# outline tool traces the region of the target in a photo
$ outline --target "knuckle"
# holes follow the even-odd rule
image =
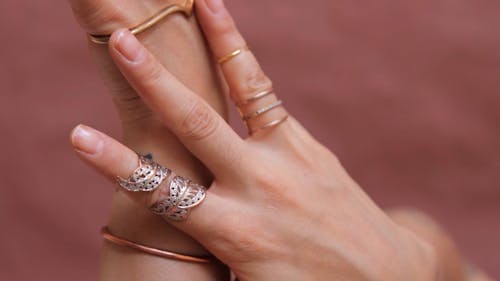
[[[103,32],[107,33],[115,29],[121,25],[128,26],[130,22],[120,9],[104,1],[71,1],[73,11],[78,21],[83,28],[90,32]]]
[[[190,139],[197,140],[205,139],[214,133],[217,129],[218,123],[214,115],[207,106],[199,102],[193,102],[190,106],[180,124],[179,130],[183,137]]]
[[[266,201],[271,202],[275,202],[271,204],[280,204],[289,200],[289,185],[286,181],[284,176],[277,174],[269,173],[269,167],[262,167],[254,172],[254,179],[253,186],[265,193]]]
[[[329,156],[330,161],[334,167],[341,167],[342,165],[340,160],[337,155],[337,154],[331,152],[327,149],[325,147],[325,154]]]
[[[113,93],[112,99],[115,104],[117,108],[122,125],[126,127],[130,125],[136,124],[138,122],[148,120],[152,120],[153,114],[151,110],[147,106],[139,96],[135,95],[126,96],[122,93]]]
[[[244,79],[244,83],[242,83],[242,89],[239,90],[243,93],[245,93],[252,94],[256,92],[272,88],[272,82],[264,73],[260,68],[261,67],[257,67],[258,69],[254,71],[249,72],[245,77]]]
[[[143,69],[140,73],[138,79],[139,77],[139,81],[142,81],[143,85],[147,88],[151,88],[159,84],[164,74],[164,70],[162,66],[157,62],[150,58],[148,59],[147,59],[143,65]]]
[[[219,17],[217,21],[213,21],[211,28],[213,30],[211,31],[220,35],[232,35],[235,33],[236,29],[234,23],[232,19],[229,15],[224,15],[226,16]]]

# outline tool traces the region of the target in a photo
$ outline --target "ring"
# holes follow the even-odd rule
[[[155,190],[162,184],[165,179],[169,177],[172,172],[169,169],[165,168],[149,159],[143,156],[138,155],[138,159],[139,165],[134,171],[131,176],[126,179],[119,177],[115,177],[120,186],[129,191],[134,192],[151,192]]]
[[[223,56],[217,60],[218,65],[219,64],[222,64],[228,61],[241,54],[244,50],[248,50],[248,46],[245,46],[245,47],[238,49],[235,50],[224,56]]]
[[[274,89],[272,88],[259,92],[251,97],[246,99],[242,101],[236,102],[236,106],[239,107],[255,101],[265,97],[274,93]]]
[[[243,115],[242,118],[244,121],[248,121],[248,120],[259,116],[276,108],[282,105],[284,103],[280,100],[278,100],[270,105],[263,108],[261,108],[252,113],[247,115]]]
[[[202,203],[206,196],[206,188],[180,176],[176,176],[170,183],[168,196],[159,200],[150,207],[150,210],[155,214],[177,221],[181,221],[186,220],[189,215],[191,209]]]
[[[260,131],[274,127],[275,127],[283,123],[288,120],[289,116],[287,115],[282,118],[274,120],[256,129],[250,129],[249,127],[249,134],[252,135]]]
[[[285,122],[288,118],[288,114],[283,117],[279,119],[274,120],[256,129],[251,128],[248,121],[254,118],[264,114],[283,105],[283,100],[278,100],[267,106],[260,108],[253,112],[245,114],[243,111],[242,107],[250,103],[254,102],[270,95],[274,94],[273,88],[271,88],[262,91],[242,101],[236,102],[236,104],[244,122],[245,122],[248,129],[249,134],[252,135],[259,131],[261,131],[273,127],[275,127]]]
[[[166,17],[174,13],[181,12],[185,14],[188,17],[192,15],[194,0],[186,0],[184,5],[175,4],[167,6],[154,15],[149,18],[145,21],[138,25],[134,27],[129,29],[132,34],[136,35],[145,31],[156,24],[162,20]],[[88,34],[89,39],[94,43],[99,44],[108,44],[111,35],[106,35]]]

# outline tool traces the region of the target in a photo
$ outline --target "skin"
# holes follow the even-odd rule
[[[213,173],[215,178],[205,201],[192,212],[188,221],[172,224],[192,236],[233,270],[240,280],[407,280],[438,280],[436,257],[430,246],[409,231],[398,226],[379,208],[366,195],[344,170],[334,155],[313,138],[292,118],[278,127],[258,133],[245,140],[240,138],[208,104],[186,87],[159,63],[128,30],[118,29],[110,40],[110,54],[118,67],[143,100],[190,151]],[[131,150],[101,133],[80,125],[73,135],[73,141],[83,159],[108,175],[128,176],[137,157]],[[219,57],[246,44],[235,28],[229,15],[220,2],[208,2],[198,1],[197,11],[214,54]],[[270,80],[263,74],[251,52],[244,52],[221,67],[235,100],[243,100],[253,93],[269,88]],[[281,108],[263,116],[250,125],[256,128],[286,113]],[[136,200],[150,204],[146,194],[133,194]],[[247,113],[255,110],[249,106]]]
[[[89,43],[89,48],[104,81],[110,92],[120,118],[123,131],[122,142],[133,150],[142,154],[152,154],[157,162],[170,167],[182,174],[204,184],[211,182],[211,175],[162,123],[156,114],[147,107],[116,67],[109,54],[107,46]],[[157,57],[160,64],[167,66],[176,76],[204,99],[222,116],[226,116],[226,105],[219,76],[216,74],[211,53],[207,50],[205,42],[195,17],[187,18],[180,14],[173,14],[152,29],[140,35],[141,42]],[[105,243],[103,247],[101,261],[101,280],[137,280],[139,275],[146,280],[163,280],[162,275],[178,275],[177,280],[223,280],[228,278],[227,268],[220,265],[204,266],[181,263],[154,257]],[[160,218],[139,207],[122,192],[116,192],[113,197],[112,208],[108,224],[111,230],[117,235],[161,248],[193,255],[207,255],[206,250],[186,234],[167,224]],[[77,20],[85,31],[92,34],[109,34],[119,28],[134,26],[167,5],[174,3],[183,3],[183,0],[161,0],[147,1],[125,0],[69,0]]]
[[[339,280],[409,280],[408,276],[415,276],[414,280],[489,280],[478,273],[468,277],[456,248],[447,235],[428,218],[414,211],[400,210],[385,214],[372,202],[346,173],[333,155],[318,143],[293,119],[280,126],[279,133],[263,132],[242,142],[209,107],[224,113],[220,95],[202,95],[209,105],[173,77],[181,78],[187,65],[180,65],[163,53],[155,53],[155,45],[168,44],[159,37],[152,41],[141,39],[153,56],[136,44],[135,57],[119,50],[130,44],[130,36],[122,30],[116,32],[111,41],[109,52],[131,84],[126,82],[118,73],[104,51],[91,45],[98,59],[108,61],[100,64],[104,78],[113,85],[117,80],[115,96],[136,94],[130,84],[141,94],[142,100],[132,99],[141,106],[121,106],[119,97],[117,104],[123,120],[134,120],[137,113],[146,112],[159,124],[153,128],[164,133],[150,137],[154,145],[145,145],[136,126],[127,126],[128,121],[123,122],[130,139],[137,139],[137,146],[161,151],[178,153],[171,147],[159,145],[158,139],[169,141],[173,138],[163,126],[161,120],[217,176],[207,200],[199,209],[212,205],[211,210],[195,211],[189,222],[174,225],[194,237],[233,269],[242,280],[328,280],[335,277]],[[134,280],[138,275],[144,280],[159,280],[165,270],[178,281],[183,278],[199,280],[227,280],[212,273],[224,270],[199,266],[170,263],[107,245],[104,251],[102,280]],[[122,145],[99,132],[81,125],[72,133],[72,142],[81,157],[106,175],[127,177],[136,167],[136,155]],[[223,6],[215,6],[200,0],[197,4],[197,12],[215,56],[220,57],[245,44]],[[262,73],[250,51],[221,66],[235,101],[243,100],[253,93],[271,87],[270,80]],[[142,240],[154,245],[164,244],[168,250],[176,247],[196,253],[205,253],[192,241],[187,240],[180,235],[168,242],[143,236]],[[192,173],[199,182],[206,183],[203,170],[197,163],[191,172],[168,164],[168,159],[157,160],[185,176]],[[199,83],[203,93],[219,92],[216,75],[210,74],[208,79],[201,77]],[[250,122],[249,126],[258,127],[286,113],[283,109],[278,109]],[[116,226],[122,225],[123,236],[128,237],[139,229],[129,225],[130,217],[116,216]],[[276,96],[271,96],[245,108],[247,114],[275,100]],[[141,204],[151,205],[151,195],[126,194]],[[159,224],[151,224],[150,229],[156,234],[165,231]],[[123,276],[117,278],[116,270],[124,265],[128,265]],[[149,220],[151,215],[146,212],[139,214],[138,221]],[[306,203],[302,202],[303,186],[309,186]],[[181,43],[186,41],[183,32],[180,37],[173,37]],[[176,112],[165,112],[165,108],[181,108]],[[349,224],[353,229],[347,230],[338,228]],[[200,274],[193,278],[187,278],[193,271]],[[245,170],[244,166],[259,167],[259,169]],[[139,128],[151,123],[151,119],[147,119]],[[133,214],[137,216],[137,206],[132,206]],[[314,201],[317,210],[309,210]],[[141,102],[151,105],[152,112]],[[146,269],[139,269],[133,264],[139,264]],[[276,175],[269,178],[270,169]],[[117,214],[124,213],[120,205]],[[200,40],[194,43],[204,46]],[[179,90],[180,95],[172,95]],[[276,214],[277,209],[284,214]]]
[[[458,249],[450,235],[435,221],[429,216],[419,210],[408,208],[398,208],[387,212],[394,222],[416,234],[420,238],[428,242],[432,247],[436,253],[441,275],[443,281],[491,281],[493,280],[477,269],[467,264],[461,256]]]

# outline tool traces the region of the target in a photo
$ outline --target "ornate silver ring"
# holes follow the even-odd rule
[[[129,191],[134,192],[151,192],[155,190],[162,184],[164,180],[170,176],[171,172],[169,169],[165,168],[149,159],[143,156],[139,156],[139,166],[132,174],[129,178],[125,179],[118,177],[117,176],[117,180],[120,186]]]

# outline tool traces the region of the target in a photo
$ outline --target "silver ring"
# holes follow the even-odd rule
[[[129,191],[134,192],[151,192],[155,190],[162,184],[164,180],[170,176],[171,172],[169,169],[165,168],[149,159],[143,156],[139,155],[139,167],[133,172],[131,176],[126,179],[120,177],[116,177],[117,181],[121,187]]]
[[[150,207],[150,209],[153,213],[164,217],[170,219],[178,221],[186,220],[191,209],[202,203],[206,196],[206,188],[180,176],[176,176],[171,180],[169,187],[169,195],[164,198],[159,200]]]

